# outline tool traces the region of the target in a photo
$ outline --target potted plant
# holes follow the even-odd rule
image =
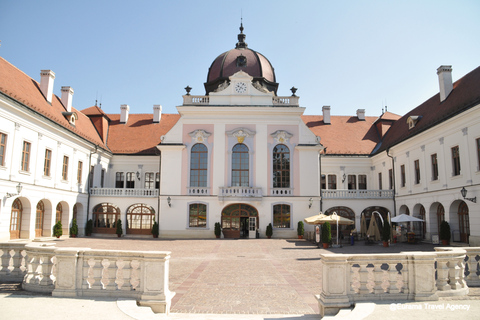
[[[325,249],[329,247],[331,240],[331,227],[329,222],[325,222],[322,226],[321,235],[321,239],[323,244],[323,248],[325,248]]]
[[[91,219],[89,219],[86,224],[85,231],[86,236],[91,236],[93,229],[93,220]]]
[[[159,234],[159,225],[155,220],[154,218],[154,221],[151,232],[153,236],[153,238],[158,238]]]
[[[63,233],[61,221],[59,221],[54,225],[53,230],[53,235],[57,238],[61,238],[59,237],[63,235]]]
[[[220,222],[216,222],[214,228],[214,233],[216,237],[216,238],[220,238],[221,232],[221,226]]]
[[[116,233],[118,237],[121,237],[123,233],[123,231],[121,219],[118,219],[118,220],[116,224]]]
[[[303,239],[304,231],[304,225],[303,221],[299,221],[297,227],[297,234],[299,239]]]
[[[73,218],[72,222],[72,226],[70,228],[70,237],[76,237],[78,234],[78,226],[75,218],[74,220]]]
[[[390,225],[388,221],[386,220],[385,219],[382,231],[382,235],[383,245],[384,247],[388,247],[389,246],[390,234]]]
[[[266,235],[269,240],[272,237],[273,233],[273,228],[271,223],[270,222],[266,229]]]
[[[440,231],[439,235],[441,242],[442,240],[442,245],[449,245],[449,240],[450,242],[451,236],[450,227],[448,222],[444,220],[444,221],[441,222],[440,227]]]

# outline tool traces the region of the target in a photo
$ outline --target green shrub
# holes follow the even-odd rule
[[[440,232],[439,234],[440,240],[450,241],[451,237],[451,233],[449,223],[445,220],[441,222],[440,227]]]
[[[214,229],[214,233],[216,237],[220,237],[221,233],[221,225],[218,221],[217,223],[216,221]]]
[[[78,235],[78,226],[75,218],[74,220],[73,218],[72,222],[72,226],[70,228],[70,235],[74,236]]]
[[[85,230],[85,234],[88,236],[90,236],[92,234],[93,230],[93,220],[91,219],[89,219],[86,224]]]
[[[273,234],[273,228],[271,223],[270,222],[266,229],[266,235],[267,237],[271,237]]]
[[[116,234],[118,235],[122,235],[123,233],[123,231],[121,219],[118,219],[117,223],[116,224]]]
[[[59,221],[54,225],[53,230],[53,235],[58,238],[63,235],[62,225],[61,221]]]
[[[303,236],[304,234],[304,225],[303,221],[299,221],[298,223],[297,230],[297,235],[299,236]]]
[[[331,241],[331,226],[329,222],[326,222],[322,225],[321,236],[322,243],[330,243]]]

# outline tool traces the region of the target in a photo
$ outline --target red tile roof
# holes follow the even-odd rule
[[[327,148],[327,154],[348,154],[369,155],[380,140],[379,136],[374,125],[376,117],[365,117],[365,121],[361,120],[354,116],[331,116],[331,124],[323,124],[323,116],[305,115],[302,118],[304,122],[310,129],[313,133],[321,138],[320,143]]]
[[[52,104],[48,103],[40,90],[39,83],[21,71],[0,56],[0,91],[19,102],[28,108],[35,111],[66,129],[91,142],[105,149],[106,147],[98,135],[90,119],[79,111],[72,107],[72,112],[76,112],[78,118],[75,123],[75,126],[71,125],[67,119],[61,114],[66,111],[59,97],[53,94]]]
[[[176,124],[180,117],[180,114],[162,114],[160,123],[153,123],[153,114],[129,114],[127,124],[120,123],[120,114],[108,114],[110,121],[107,143],[111,151],[115,154],[134,154],[139,155],[150,154],[156,154],[156,146],[161,142],[160,138],[164,135]]]
[[[376,152],[380,152],[390,147],[414,136],[476,105],[480,104],[480,67],[478,67],[460,79],[453,84],[453,90],[443,102],[440,102],[440,94],[438,93],[394,122],[384,138],[381,144]],[[414,128],[408,129],[407,119],[411,116],[421,116]]]

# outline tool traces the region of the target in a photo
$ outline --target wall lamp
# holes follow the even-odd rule
[[[342,179],[342,184],[346,179],[346,175],[344,172]]]
[[[309,200],[309,210],[312,206],[313,204],[313,200],[311,197]]]
[[[6,198],[8,198],[19,195],[21,193],[23,186],[22,187],[21,183],[18,183],[17,187],[16,185],[16,189],[17,193],[16,194],[6,193]]]
[[[171,198],[169,195],[167,198],[167,203],[170,208],[171,206]]]
[[[465,200],[468,200],[472,202],[476,203],[476,197],[472,198],[466,198],[467,193],[467,189],[466,191],[465,187],[463,187],[460,192],[461,192],[461,194]]]

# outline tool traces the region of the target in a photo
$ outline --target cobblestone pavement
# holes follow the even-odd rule
[[[319,254],[327,252],[304,240],[256,239],[235,240],[225,239],[201,240],[179,240],[95,238],[68,238],[55,240],[58,247],[86,247],[99,249],[147,250],[171,251],[169,286],[176,294],[172,302],[171,313],[258,314],[319,314],[318,306],[314,295],[320,292],[321,279],[319,274],[320,264]],[[377,245],[366,246],[358,242],[355,246],[346,245],[342,248],[331,248],[328,252],[344,253],[360,253],[414,251],[433,251],[433,246],[428,244],[416,245],[398,245],[387,248]]]

